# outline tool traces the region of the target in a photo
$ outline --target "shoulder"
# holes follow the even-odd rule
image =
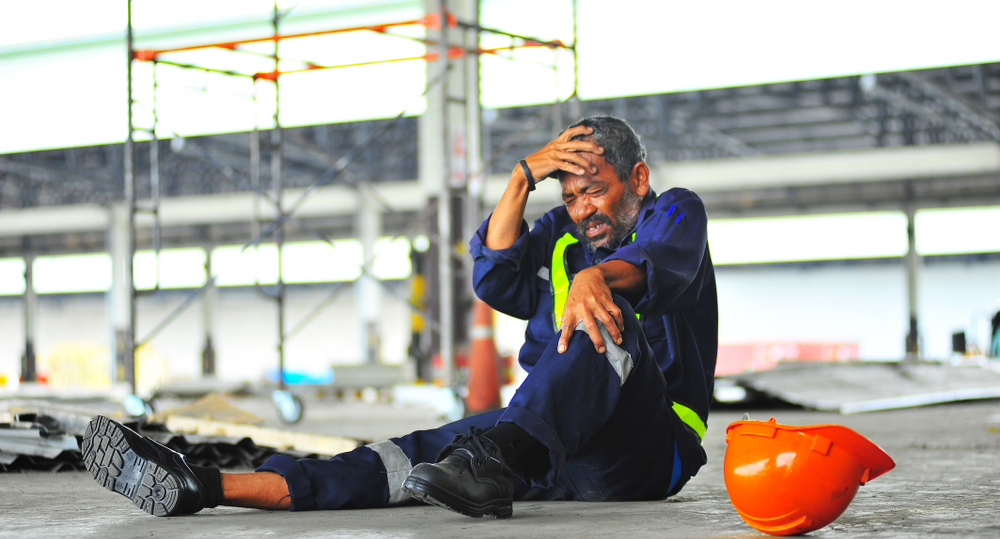
[[[673,188],[659,195],[654,206],[654,211],[661,212],[665,212],[669,215],[679,211],[684,214],[692,217],[697,216],[703,218],[707,218],[707,213],[703,201],[695,192],[688,189],[679,188]]]
[[[704,205],[701,199],[695,192],[685,188],[675,187],[657,196],[655,207],[658,209],[666,209],[675,204],[689,204],[703,207]]]

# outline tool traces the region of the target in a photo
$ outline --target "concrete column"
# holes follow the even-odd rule
[[[906,338],[906,358],[910,360],[920,359],[920,343],[918,318],[919,312],[919,281],[922,264],[922,258],[917,252],[915,238],[915,204],[906,206],[907,224],[908,250],[905,258],[908,312],[908,330]]]
[[[382,292],[381,285],[373,275],[374,246],[382,231],[382,213],[379,207],[366,193],[364,188],[359,188],[357,192],[358,208],[355,221],[356,233],[362,245],[362,258],[364,265],[364,273],[355,283],[355,305],[356,317],[360,325],[359,331],[365,363],[376,364],[380,362],[380,339],[379,322],[382,304]]]
[[[130,215],[125,204],[117,203],[110,210],[109,226],[107,232],[107,242],[112,262],[112,285],[106,296],[108,324],[111,329],[111,341],[114,360],[111,366],[111,381],[127,381],[131,366],[131,348],[134,338],[133,318],[132,269],[131,259],[132,247],[132,233],[129,225]]]
[[[449,59],[449,45],[460,50],[475,48],[478,43],[475,32],[448,25],[443,16],[439,28],[428,28],[427,37],[438,42],[439,46],[428,48],[439,55],[437,61],[427,61],[427,80],[431,88],[426,95],[427,108],[418,125],[419,176],[429,204],[436,207],[436,222],[432,224],[437,266],[431,277],[430,290],[436,290],[436,310],[432,304],[430,311],[437,314],[438,342],[442,368],[438,378],[446,385],[451,385],[456,341],[464,337],[465,332],[460,329],[468,325],[467,316],[455,311],[462,302],[456,299],[468,295],[464,287],[455,283],[456,276],[467,276],[456,254],[468,227],[466,222],[467,192],[472,161],[469,156],[470,132],[476,132],[471,139],[476,148],[474,155],[479,156],[478,59],[469,60],[462,54]],[[474,0],[423,0],[427,14],[448,11],[461,21],[478,23],[478,2]],[[452,200],[462,203],[453,208]]]
[[[431,353],[439,352],[442,362],[442,370],[434,376],[450,386],[453,363],[454,344],[452,333],[452,311],[449,307],[452,303],[450,262],[448,246],[451,240],[450,227],[450,204],[444,202],[450,199],[449,176],[448,125],[446,120],[447,100],[446,84],[441,81],[447,69],[447,46],[443,41],[447,34],[445,20],[437,27],[427,27],[427,39],[439,42],[438,46],[429,46],[427,51],[439,54],[438,61],[427,61],[427,74],[426,111],[418,121],[418,168],[419,180],[430,206],[436,206],[437,219],[428,226],[431,231],[433,252],[437,255],[431,266],[429,291],[435,294],[429,298],[429,311],[438,323],[437,339],[432,338]],[[447,6],[446,0],[424,0],[425,11],[429,14],[442,12]]]
[[[479,55],[467,53],[463,60],[463,71],[466,102],[464,106],[465,158],[468,198],[465,223],[461,240],[467,242],[484,218],[483,201],[486,180],[489,176],[489,171],[483,169],[482,150],[480,92]],[[464,1],[461,6],[461,20],[479,24],[478,2]],[[474,50],[478,47],[479,31],[467,28],[462,34],[464,49]],[[471,280],[466,279],[469,297],[472,297]],[[465,265],[471,264],[467,256],[464,260]]]

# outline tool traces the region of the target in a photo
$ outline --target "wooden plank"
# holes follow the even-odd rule
[[[164,422],[171,416],[175,415],[206,420],[223,422],[235,424],[259,424],[264,423],[264,419],[252,413],[236,407],[227,400],[224,396],[217,393],[211,393],[187,405],[155,413],[149,417],[149,422]]]
[[[255,445],[282,450],[291,450],[306,453],[331,456],[353,450],[362,444],[359,440],[291,431],[241,424],[195,418],[178,415],[169,416],[165,423],[168,430],[176,433],[251,439]]]

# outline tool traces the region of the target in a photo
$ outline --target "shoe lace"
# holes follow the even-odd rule
[[[468,432],[456,435],[452,442],[445,446],[439,453],[435,462],[439,462],[456,450],[463,449],[469,452],[475,458],[492,458],[503,462],[499,448],[493,441],[486,437],[483,430],[475,426],[470,426]]]

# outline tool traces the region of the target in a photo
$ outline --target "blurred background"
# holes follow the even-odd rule
[[[469,346],[472,304],[467,240],[498,199],[515,164],[580,117],[608,113],[629,120],[646,142],[655,191],[684,186],[701,194],[709,213],[709,240],[719,279],[720,375],[797,360],[977,362],[989,354],[1000,296],[1000,43],[992,26],[1000,14],[995,2],[896,2],[494,0],[112,1],[5,2],[0,43],[0,386],[16,389],[20,381],[99,389],[121,381],[143,395],[171,383],[210,376],[223,381],[330,383],[336,365],[398,365],[408,379],[460,384]],[[496,314],[493,334],[501,356],[517,356],[524,322]],[[559,203],[558,186],[545,181],[528,203],[528,223]]]

